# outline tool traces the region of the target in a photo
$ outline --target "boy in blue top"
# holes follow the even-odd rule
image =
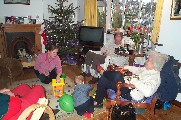
[[[94,88],[92,86],[88,84],[84,84],[84,80],[83,76],[76,76],[75,79],[75,83],[77,84],[75,88],[74,89],[74,93],[73,91],[72,95],[74,99],[74,107],[77,112],[77,114],[82,116],[83,115],[86,113],[86,114],[90,114],[94,112],[94,98],[93,100],[92,96],[89,96],[89,92]]]

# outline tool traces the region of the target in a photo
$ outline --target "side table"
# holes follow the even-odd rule
[[[144,57],[145,56],[144,52],[143,54],[133,53],[132,55],[128,54],[123,54],[115,53],[118,55],[122,56],[129,57],[129,66],[133,66],[134,60],[136,57]]]

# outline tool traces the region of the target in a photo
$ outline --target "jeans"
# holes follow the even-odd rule
[[[40,74],[38,70],[34,70],[34,71],[36,75],[40,80],[42,83],[48,84],[53,80],[51,79],[55,79],[57,75],[56,71],[54,68],[49,74],[49,76],[45,76],[44,74]]]
[[[82,116],[82,114],[83,116],[85,112],[93,113],[94,111],[94,102],[93,97],[90,96],[90,99],[88,100],[84,103],[83,104],[76,107],[74,107],[77,112],[77,114]]]
[[[119,81],[125,83],[124,78],[124,77],[120,72],[114,71],[105,71],[101,77],[98,81],[96,94],[95,101],[98,103],[96,104],[100,104],[102,103],[104,98],[107,93],[107,89],[113,89],[111,90],[117,91],[116,83]],[[128,88],[121,88],[121,94],[122,92],[121,96],[126,99],[129,100],[131,100],[132,99],[130,95],[130,89]]]

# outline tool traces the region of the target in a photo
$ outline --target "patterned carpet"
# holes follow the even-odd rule
[[[46,93],[46,96],[49,101],[49,106],[53,109],[59,109],[60,111],[54,116],[56,116],[56,120],[77,120],[84,119],[84,116],[81,116],[77,115],[76,110],[75,112],[75,109],[73,113],[66,113],[65,111],[61,110],[61,109],[59,106],[59,101],[58,101],[59,99],[53,95],[52,86],[51,84],[45,84],[41,83],[39,79],[37,78],[32,78],[34,79],[30,79],[18,81],[14,82],[10,88],[11,89],[12,89],[19,85],[20,84],[25,83],[31,86],[34,84],[42,85],[45,89]],[[65,82],[64,92],[65,92],[70,95],[71,94],[72,94],[74,88],[74,84],[69,77],[66,77]],[[95,109],[95,112],[93,112],[97,114],[104,111],[106,109],[104,108],[102,109]]]

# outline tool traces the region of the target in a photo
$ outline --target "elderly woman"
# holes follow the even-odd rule
[[[123,98],[129,100],[140,100],[146,97],[149,97],[153,95],[157,90],[161,82],[160,73],[164,64],[167,62],[168,58],[168,56],[155,51],[152,51],[148,53],[148,58],[145,63],[144,67],[126,66],[124,66],[124,69],[127,69],[133,73],[132,77],[131,75],[129,81],[129,82],[134,88],[135,89],[123,88],[121,89],[122,95]],[[104,97],[107,89],[111,89],[115,91],[116,91],[116,84],[118,81],[125,82],[124,77],[120,72],[116,71],[105,71],[107,72],[103,72],[103,74],[99,80],[97,86],[97,91],[95,99],[95,107],[102,107],[103,104],[102,103]],[[137,77],[134,76],[136,75]]]

